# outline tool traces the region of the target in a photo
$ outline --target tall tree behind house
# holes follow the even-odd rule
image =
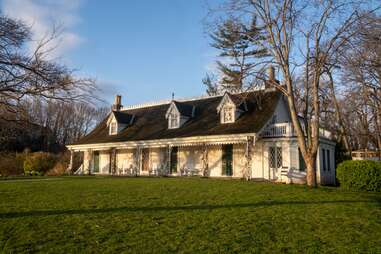
[[[253,72],[259,63],[258,60],[268,56],[266,48],[261,45],[261,42],[264,38],[263,29],[257,25],[257,20],[254,16],[247,22],[232,17],[219,24],[218,24],[214,31],[209,34],[212,40],[211,46],[218,50],[218,54],[219,60],[216,61],[217,69],[217,73],[207,74],[203,81],[207,88],[208,94],[214,94],[223,91],[240,91],[244,88],[254,86]]]

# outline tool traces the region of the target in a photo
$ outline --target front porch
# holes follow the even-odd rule
[[[78,170],[74,169],[70,170],[79,174],[112,175],[119,176],[192,176],[217,177],[229,178],[260,179],[269,181],[289,183],[304,183],[306,175],[301,163],[296,140],[290,137],[278,138],[262,138],[257,141],[255,136],[236,136],[230,138],[226,137],[205,142],[192,140],[187,142],[182,140],[168,142],[162,141],[149,144],[121,144],[112,147],[102,146],[72,150],[72,155],[76,152],[84,152],[82,167]]]
[[[183,176],[228,177],[240,177],[251,178],[252,158],[253,148],[255,144],[255,140],[254,136],[245,136],[235,135],[234,138],[222,138],[214,137],[215,141],[204,142],[189,140],[189,142],[184,142],[173,140],[169,142],[160,141],[155,144],[126,144],[119,144],[119,147],[105,147],[95,146],[87,148],[71,149],[72,159],[75,152],[83,152],[83,164],[79,170],[72,168],[72,163],[69,170],[78,174],[105,174],[109,175],[144,176]]]

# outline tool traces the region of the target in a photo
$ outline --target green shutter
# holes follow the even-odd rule
[[[299,156],[299,170],[301,171],[305,171],[306,167],[306,165],[304,159],[300,150],[300,148],[298,148]]]
[[[94,153],[93,162],[94,160],[93,169],[94,173],[99,173],[99,153],[100,152],[96,151]]]
[[[171,175],[173,173],[177,173],[177,169],[178,157],[178,147],[173,147],[171,151],[171,157],[170,159],[171,163],[170,167],[170,171]]]
[[[233,145],[224,145],[222,151],[222,175],[231,176],[233,175],[233,160],[232,162],[233,154]]]
[[[322,165],[323,163],[322,167],[323,171],[326,171],[326,156],[325,149],[322,149],[322,160],[323,158]]]

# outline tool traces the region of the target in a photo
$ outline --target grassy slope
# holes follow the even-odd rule
[[[255,252],[346,253],[381,252],[381,205],[380,194],[344,192],[333,188],[308,189],[304,186],[257,183],[232,180],[189,179],[109,178],[77,177],[79,178],[48,178],[48,180],[26,180],[0,181],[0,252],[37,252],[69,253],[82,252],[184,252],[191,253],[208,252]]]

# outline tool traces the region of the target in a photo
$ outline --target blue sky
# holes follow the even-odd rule
[[[209,45],[204,29],[203,19],[207,13],[206,0],[155,0],[150,1],[130,0],[97,1],[83,0],[1,0],[2,11],[9,16],[22,19],[31,24],[36,40],[45,34],[56,24],[62,29],[61,37],[55,41],[57,45],[56,58],[74,68],[79,69],[78,73],[96,78],[102,91],[102,96],[111,103],[116,92],[121,94],[125,105],[170,98],[172,92],[178,97],[186,97],[204,94],[204,89],[201,81],[207,71],[213,65],[214,51]]]

